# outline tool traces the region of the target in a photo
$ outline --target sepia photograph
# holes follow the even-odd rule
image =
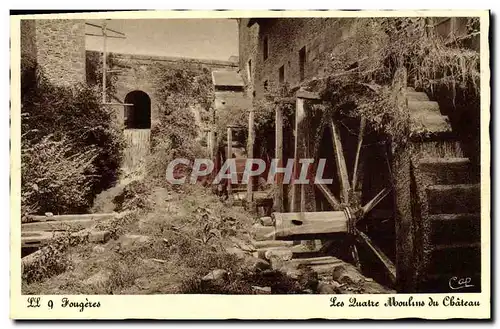
[[[19,117],[19,156],[19,212],[11,221],[12,256],[21,268],[17,278],[23,304],[48,306],[44,295],[58,295],[57,306],[80,309],[99,307],[99,295],[325,295],[324,306],[378,307],[370,296],[382,295],[381,308],[432,306],[434,300],[458,313],[489,306],[475,300],[490,291],[490,220],[489,169],[489,101],[489,88],[488,45],[487,10],[459,16],[452,11],[415,15],[327,15],[253,15],[227,14],[194,18],[183,16],[130,18],[108,15],[81,18],[35,15],[17,18],[19,31],[19,64],[19,108],[10,115]]]

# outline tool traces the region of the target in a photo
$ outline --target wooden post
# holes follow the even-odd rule
[[[227,128],[227,151],[226,160],[231,159],[232,157],[232,129],[229,125]],[[231,199],[232,195],[232,188],[231,179],[228,180],[227,189],[228,195]]]
[[[279,106],[277,106],[275,112],[275,138],[276,142],[275,147],[275,161],[277,161],[277,165],[282,168],[283,164],[283,117],[282,108]],[[275,211],[280,213],[284,211],[283,206],[283,175],[280,173],[275,176],[276,178],[276,192],[274,200],[274,207]]]
[[[254,141],[255,137],[254,126],[254,110],[252,106],[249,111],[248,131],[247,150],[247,159],[253,159],[254,149]],[[249,177],[247,185],[247,204],[249,209],[253,209],[253,177]]]
[[[106,21],[104,21],[102,26],[103,42],[103,47],[102,68],[102,104],[106,103],[106,98],[107,100],[106,93],[106,83],[107,85],[106,79],[106,75],[107,55],[107,40]]]
[[[301,136],[301,124],[305,117],[304,99],[300,98],[296,99],[295,124],[294,152],[294,157],[293,180],[297,179],[298,173],[299,173],[298,168],[299,160],[300,156],[299,147],[299,140]],[[292,181],[292,193],[291,208],[291,212],[296,212],[298,207],[297,208],[298,198],[298,188],[296,184]]]

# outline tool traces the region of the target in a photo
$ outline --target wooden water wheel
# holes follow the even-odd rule
[[[374,223],[382,216],[384,220],[393,222],[393,201],[391,197],[392,183],[390,159],[387,150],[387,143],[376,134],[367,134],[368,130],[366,119],[349,119],[349,126],[340,119],[333,119],[327,126],[333,145],[334,172],[331,186],[323,184],[315,184],[331,207],[335,210],[343,210],[347,218],[347,234],[351,235],[353,239],[346,241],[353,241],[349,248],[353,263],[361,268],[358,249],[362,248],[371,254],[371,259],[377,262],[381,265],[391,283],[395,283],[396,277],[396,270],[393,263],[383,250],[378,245],[371,236],[373,230],[369,228],[381,223]],[[378,210],[377,214],[373,213]]]
[[[463,153],[447,116],[442,113],[437,103],[429,100],[425,93],[403,88],[402,96],[410,118],[410,133],[408,142],[395,149],[390,141],[371,129],[366,119],[345,117],[334,115],[325,127],[322,142],[323,150],[319,150],[316,158],[329,157],[324,172],[331,181],[327,183],[291,186],[292,200],[286,213],[274,213],[274,238],[281,240],[309,240],[320,239],[331,242],[337,249],[349,248],[350,261],[373,274],[372,266],[375,262],[400,292],[450,292],[449,279],[458,275],[469,278],[476,283],[469,291],[480,291],[481,256],[480,249],[480,191],[479,176],[474,174],[472,163]],[[295,121],[295,160],[310,157],[310,122],[315,120],[305,103],[323,102],[317,93],[298,91]],[[276,204],[282,204],[282,192],[275,194]],[[276,157],[281,160],[281,145],[277,142]],[[277,141],[282,140],[279,128],[281,123],[277,119]],[[368,265],[366,255],[373,261]],[[277,191],[283,188],[278,182]],[[384,225],[392,230],[383,230]]]

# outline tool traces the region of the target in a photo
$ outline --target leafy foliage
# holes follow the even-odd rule
[[[94,51],[86,51],[86,81],[89,86],[97,88],[98,90],[102,90],[102,53]],[[116,92],[116,82],[118,79],[118,75],[108,72],[106,74],[106,88],[107,96],[109,97],[113,96]],[[115,69],[118,64],[113,53],[107,53],[106,60],[106,64],[107,70],[111,70]]]
[[[213,93],[210,72],[207,68],[196,70],[183,67],[167,69],[158,66],[152,69],[157,78],[156,82],[157,88],[155,94],[158,104],[158,121],[153,127],[151,133],[151,154],[148,164],[149,177],[165,181],[164,174],[169,161],[175,158],[182,158],[193,159],[201,153],[201,145],[197,142],[198,133],[201,127],[197,126],[193,110],[196,107],[201,108],[201,112],[210,113],[213,99]],[[206,113],[205,118],[210,116]]]
[[[43,77],[43,73],[34,65],[27,67],[23,75],[22,90],[21,126],[22,132],[22,186],[23,214],[51,212],[56,213],[70,213],[86,211],[92,204],[92,200],[96,194],[114,184],[118,177],[124,141],[121,131],[113,119],[113,114],[101,105],[98,93],[91,87],[78,85],[73,88],[52,85]]]
[[[29,284],[33,282],[41,281],[52,276],[59,274],[67,270],[72,266],[67,252],[68,248],[79,244],[88,242],[90,236],[86,235],[76,235],[73,231],[68,230],[54,236],[52,240],[46,245],[41,248],[38,255],[33,262],[27,264],[23,270],[22,276],[22,280]]]

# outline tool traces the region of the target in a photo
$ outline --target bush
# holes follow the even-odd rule
[[[23,215],[56,211],[64,213],[70,212],[80,209],[85,209],[88,205],[88,196],[91,192],[92,173],[94,169],[92,163],[97,155],[97,150],[93,148],[77,153],[72,152],[72,147],[69,141],[65,137],[58,141],[53,139],[51,134],[30,147],[23,147],[21,156],[23,191],[21,199]]]
[[[183,158],[192,159],[203,154],[201,145],[197,139],[201,127],[198,127],[192,109],[197,106],[201,107],[203,112],[209,113],[213,97],[213,93],[210,72],[207,68],[198,71],[185,68],[170,69],[166,70],[160,67],[156,67],[155,75],[157,79],[156,83],[159,88],[154,92],[158,103],[158,121],[151,131],[151,154],[147,162],[148,177],[158,182],[165,182],[165,171],[169,162],[175,158]]]
[[[117,181],[125,141],[111,111],[104,108],[100,102],[99,95],[95,89],[81,85],[70,88],[51,85],[43,76],[35,65],[25,65],[22,77],[22,128],[22,185],[23,213],[42,213],[48,211],[55,213],[72,213],[86,211],[91,205],[95,195],[113,185]]]

